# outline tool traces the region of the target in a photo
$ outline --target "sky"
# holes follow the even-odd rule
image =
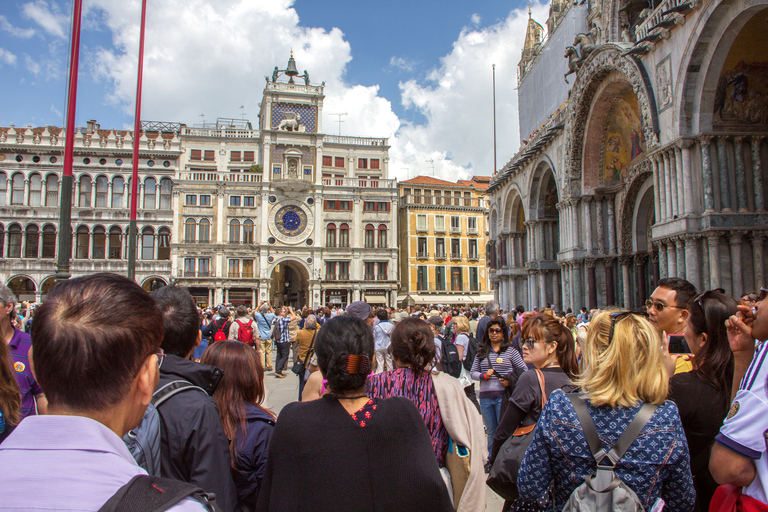
[[[518,150],[517,73],[528,16],[528,6],[520,0],[423,0],[376,2],[341,0],[148,0],[141,120],[181,122],[189,126],[222,118],[246,118],[256,124],[265,78],[277,66],[284,69],[292,49],[300,74],[307,70],[314,85],[326,81],[323,121],[323,133],[390,138],[390,176],[401,180],[424,174],[452,181],[493,173],[493,63],[496,69],[497,168],[501,168]],[[0,15],[0,125],[65,126],[69,50],[73,0],[2,0]],[[78,127],[95,118],[102,128],[133,129],[141,0],[83,0],[83,9],[76,118]],[[532,17],[543,24],[549,5],[531,2]],[[339,127],[339,113],[347,113]]]

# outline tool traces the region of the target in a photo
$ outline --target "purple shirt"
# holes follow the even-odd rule
[[[8,346],[12,360],[13,367],[15,376],[20,389],[22,398],[20,416],[22,419],[30,415],[37,415],[36,409],[35,396],[44,393],[36,381],[32,373],[29,362],[29,351],[32,345],[30,335],[14,328],[14,333]]]
[[[25,418],[0,446],[0,480],[3,488],[0,510],[63,510],[96,511],[121,487],[135,475],[146,474],[136,463],[120,437],[101,423],[88,418],[77,416],[44,415]],[[205,508],[198,502],[188,498],[168,510],[177,511],[201,511]]]

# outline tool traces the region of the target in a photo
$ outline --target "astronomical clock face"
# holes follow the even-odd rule
[[[308,238],[312,231],[313,221],[313,216],[309,207],[301,201],[291,200],[285,200],[273,206],[270,212],[269,221],[269,227],[272,234],[279,240],[284,243],[291,244],[296,244]]]

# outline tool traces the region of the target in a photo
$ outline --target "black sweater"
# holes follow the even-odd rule
[[[266,471],[256,506],[256,511],[366,511],[453,511],[447,491],[436,463],[428,432],[418,410],[410,400],[399,397],[377,400],[377,408],[365,427],[360,427],[334,397],[327,395],[317,401],[289,404],[280,413],[271,439]]]

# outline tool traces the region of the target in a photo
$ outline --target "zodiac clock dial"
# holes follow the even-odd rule
[[[274,205],[271,211],[269,218],[269,226],[270,230],[277,239],[285,243],[293,244],[301,242],[311,234],[313,221],[313,216],[310,208],[306,205],[299,201],[287,200]]]

